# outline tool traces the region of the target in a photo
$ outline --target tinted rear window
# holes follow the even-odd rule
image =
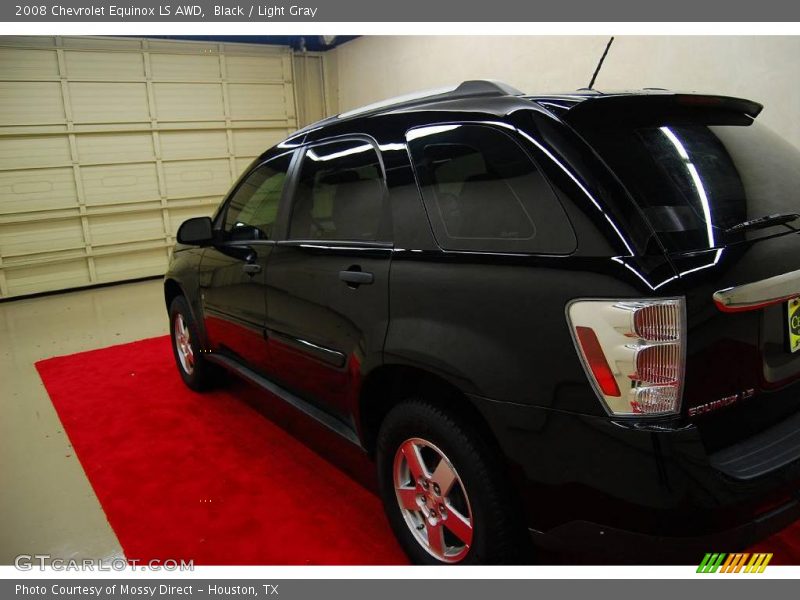
[[[557,197],[523,148],[504,132],[488,126],[451,124],[426,127],[412,130],[406,135],[428,215],[437,241],[442,248],[454,250],[566,254],[575,250],[576,242],[572,228]]]
[[[611,127],[584,128],[581,132],[625,185],[661,240],[669,251],[688,251],[720,247],[739,241],[776,233],[780,228],[733,233],[726,230],[745,221],[770,214],[800,212],[800,204],[796,195],[800,189],[800,151],[762,125],[740,115],[727,120],[716,117],[713,123],[705,123],[699,115],[694,119],[665,120],[650,126],[630,126],[617,122]]]

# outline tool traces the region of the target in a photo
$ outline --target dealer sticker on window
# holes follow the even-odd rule
[[[789,350],[793,353],[800,350],[800,298],[794,298],[796,299],[789,300],[787,305],[788,325],[788,330]]]

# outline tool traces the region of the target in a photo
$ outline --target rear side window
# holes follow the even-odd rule
[[[308,148],[303,157],[291,216],[289,237],[293,239],[358,241],[385,241],[389,239],[387,231],[387,208],[383,173],[377,152],[370,143],[360,140],[350,140],[323,144]]]
[[[507,134],[490,126],[453,124],[431,126],[410,130],[407,134],[407,141],[426,207],[437,242],[444,249],[559,254],[568,254],[576,249],[576,240],[571,226],[561,205],[549,185],[525,151]]]

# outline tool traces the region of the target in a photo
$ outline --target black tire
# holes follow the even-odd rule
[[[182,296],[177,296],[171,303],[169,312],[170,324],[170,331],[173,353],[178,371],[186,385],[196,391],[203,391],[211,388],[219,381],[220,373],[218,368],[206,360],[200,340],[199,330],[190,310],[187,300]],[[192,362],[186,366],[182,360],[176,333],[176,323],[180,317],[189,335],[188,343],[191,348]]]
[[[447,410],[421,399],[410,399],[395,406],[384,419],[379,432],[376,451],[379,488],[387,516],[396,536],[414,564],[514,564],[525,560],[521,532],[522,522],[514,517],[514,503],[509,496],[512,485],[507,481],[497,453],[482,437],[477,427]],[[445,456],[454,470],[467,502],[461,502],[461,513],[471,512],[471,544],[465,544],[451,533],[445,535],[458,545],[463,545],[462,556],[458,560],[438,558],[412,529],[426,530],[425,537],[429,539],[428,519],[415,520],[414,511],[402,510],[395,488],[395,457],[402,445],[415,439],[431,442],[434,447],[417,445],[432,458],[423,462],[428,473],[434,470],[437,463],[436,450]],[[455,499],[448,498],[446,504],[439,504],[439,521],[445,531],[458,522],[440,518],[447,513],[452,520]],[[422,502],[426,490],[416,485],[417,501]],[[460,496],[456,481],[452,489]],[[439,501],[432,495],[429,499],[434,504]],[[400,457],[400,465],[409,463]]]

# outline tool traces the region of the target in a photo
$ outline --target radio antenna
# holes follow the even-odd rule
[[[594,72],[587,89],[592,90],[598,74],[602,66],[610,48],[615,38],[612,36],[609,40],[601,57]]]

